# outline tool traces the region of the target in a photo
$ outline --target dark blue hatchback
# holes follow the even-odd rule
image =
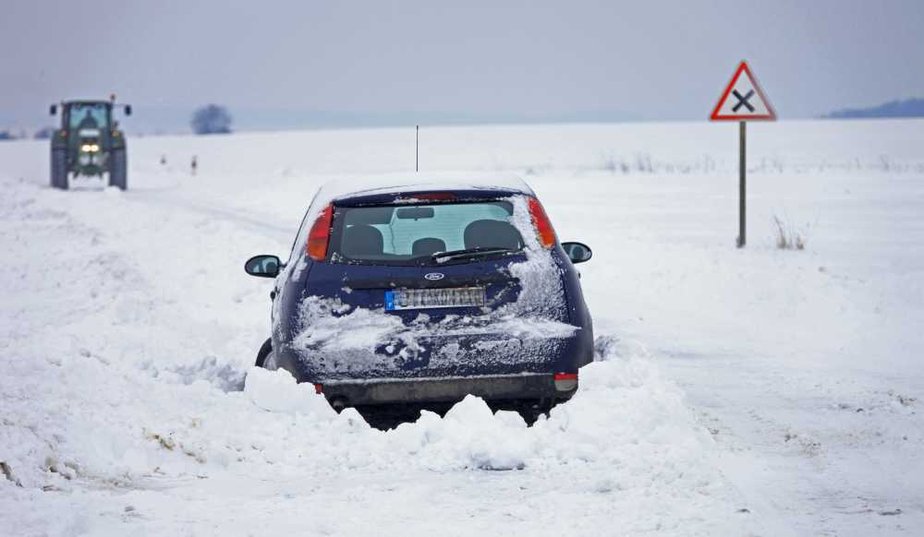
[[[375,188],[323,187],[307,211],[287,263],[274,256],[255,256],[244,267],[250,275],[275,278],[272,313],[272,334],[258,354],[257,366],[286,369],[300,382],[312,382],[337,410],[349,406],[365,408],[400,405],[445,406],[474,393],[496,407],[547,409],[574,394],[578,384],[578,369],[593,359],[592,323],[573,264],[589,260],[592,251],[581,243],[559,243],[549,219],[534,193],[521,181],[499,180],[455,185],[431,183]]]

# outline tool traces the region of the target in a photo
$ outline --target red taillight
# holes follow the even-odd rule
[[[528,207],[532,222],[536,230],[538,239],[541,245],[545,248],[552,248],[556,242],[556,235],[550,221],[538,199],[534,197],[528,197]]]
[[[318,394],[322,394],[323,392],[323,388],[322,384],[318,383],[315,383],[314,385],[315,393]]]
[[[306,253],[312,260],[321,261],[326,258],[333,212],[333,206],[329,204],[320,213],[311,228],[306,243]]]
[[[558,373],[554,373],[554,385],[556,390],[560,392],[572,392],[578,388],[578,373],[564,373],[560,372]]]

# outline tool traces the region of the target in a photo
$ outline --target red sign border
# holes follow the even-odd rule
[[[774,108],[764,93],[757,79],[751,71],[746,61],[742,61],[735,72],[715,107],[710,117],[710,121],[739,121],[758,120],[775,121],[777,118]],[[761,115],[719,115],[719,111],[727,99],[742,72],[746,72],[759,96],[767,107],[769,113]]]

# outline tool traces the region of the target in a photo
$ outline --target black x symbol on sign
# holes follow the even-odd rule
[[[754,112],[756,108],[747,101],[755,94],[753,89],[742,96],[737,90],[733,90],[734,96],[738,99],[738,103],[732,108],[733,112],[736,112],[743,106],[747,108],[749,112]]]

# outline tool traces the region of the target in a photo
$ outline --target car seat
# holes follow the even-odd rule
[[[442,239],[428,237],[416,240],[412,245],[412,255],[416,257],[428,256],[440,252],[446,252],[446,244]]]
[[[511,224],[505,221],[484,219],[471,222],[464,230],[464,243],[466,249],[477,248],[505,248],[513,250],[517,250],[523,247],[522,237],[518,230]]]
[[[370,225],[362,224],[348,227],[344,230],[341,242],[341,253],[349,257],[360,257],[379,256],[383,255],[383,237],[382,232]]]

